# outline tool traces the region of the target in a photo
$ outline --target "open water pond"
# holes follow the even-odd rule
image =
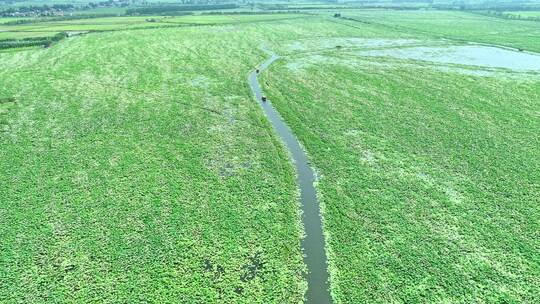
[[[490,68],[501,68],[524,72],[540,72],[540,55],[533,54],[495,47],[476,45],[461,45],[463,46],[409,47],[364,51],[360,55],[369,56],[381,56],[398,58],[403,59],[409,59],[429,61],[446,64],[454,64],[478,66]]]

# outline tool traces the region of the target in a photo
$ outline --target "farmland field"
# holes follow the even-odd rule
[[[308,288],[301,247],[304,230],[294,169],[289,153],[249,90],[247,74],[268,58],[269,49],[280,57],[259,75],[263,91],[302,144],[318,177],[315,183],[321,208],[330,276],[330,290],[334,303],[535,303],[540,301],[540,140],[540,56],[540,23],[494,18],[464,12],[351,10],[334,19],[331,12],[317,15],[286,14],[155,17],[157,22],[147,22],[148,17],[118,17],[0,26],[0,36],[69,31],[110,30],[66,38],[48,48],[25,48],[0,52],[0,186],[0,247],[0,303],[112,302],[193,303],[301,303]]]
[[[34,37],[45,37],[52,36],[61,32],[102,31],[110,31],[132,29],[139,29],[149,27],[171,27],[201,25],[232,24],[269,21],[276,20],[283,20],[301,18],[305,18],[307,15],[295,14],[269,14],[256,16],[248,15],[220,15],[216,16],[208,15],[201,15],[172,17],[166,16],[108,17],[99,18],[79,19],[63,21],[49,21],[24,24],[8,25],[0,23],[0,39],[18,39]],[[4,18],[10,21],[16,20],[11,18]]]
[[[519,16],[527,18],[531,17],[533,18],[540,17],[540,11],[511,11],[507,12],[503,12],[508,15],[512,15]]]
[[[387,56],[398,49],[431,48],[438,51],[444,43],[454,44],[436,38],[440,33],[460,37],[457,33],[424,24],[454,22],[466,16],[445,13],[446,18],[417,19],[415,24],[407,13],[392,13],[383,24],[403,24],[423,32],[399,30],[367,35],[371,29],[391,29],[380,24],[342,23],[360,27],[353,37],[297,41],[283,47],[280,53],[291,54],[275,65],[266,77],[268,96],[304,144],[321,176],[318,185],[324,209],[325,227],[329,242],[332,287],[338,301],[351,303],[374,302],[499,302],[504,301],[530,303],[538,301],[540,281],[539,231],[540,199],[539,175],[540,143],[536,134],[540,131],[539,106],[540,66],[532,74],[432,62]],[[476,32],[467,31],[474,40],[485,30],[479,25]],[[521,39],[533,48],[540,42]],[[358,14],[364,19],[373,20],[382,18]]]
[[[152,302],[256,300],[264,302],[299,302],[305,287],[300,275],[303,269],[299,243],[301,234],[293,171],[282,148],[249,94],[245,81],[247,71],[265,57],[263,52],[243,39],[244,35],[229,26],[115,32],[70,38],[46,50],[35,49],[14,53],[0,53],[2,98],[14,97],[16,101],[2,116],[0,175],[1,191],[0,302],[41,302],[50,298],[71,302],[99,300],[138,301],[141,297]],[[261,33],[253,26],[244,29],[252,32],[254,45],[263,40]],[[224,49],[225,41],[234,42],[230,49]],[[198,39],[204,33],[205,41]]]
[[[346,15],[350,18],[370,23],[376,26],[386,28],[390,30],[403,32],[421,37],[458,40],[463,42],[470,41],[495,44],[508,47],[523,48],[532,51],[540,52],[540,40],[535,38],[540,34],[540,24],[535,22],[514,20],[507,20],[494,17],[487,17],[465,12],[425,11],[415,11],[404,14],[400,12],[390,12],[381,10],[368,12],[358,11]]]
[[[14,18],[0,18],[0,24],[7,23],[5,22],[10,22],[20,19],[18,18],[12,17]]]

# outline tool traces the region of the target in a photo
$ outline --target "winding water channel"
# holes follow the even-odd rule
[[[297,172],[297,183],[300,189],[300,202],[303,213],[302,218],[306,236],[302,239],[301,244],[304,257],[304,263],[307,265],[308,271],[304,276],[308,283],[308,288],[305,303],[332,303],[331,299],[328,280],[329,276],[327,269],[327,259],[325,251],[325,243],[322,226],[319,204],[314,186],[314,174],[305,152],[289,127],[281,118],[279,114],[269,101],[263,101],[263,93],[257,77],[259,73],[263,72],[272,63],[279,58],[276,54],[266,51],[272,56],[259,66],[258,70],[251,71],[248,77],[248,82],[255,98],[263,109],[267,117],[277,133],[285,144],[290,153],[292,160]]]

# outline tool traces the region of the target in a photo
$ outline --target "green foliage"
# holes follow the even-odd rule
[[[415,45],[444,45],[474,41],[539,51],[538,23],[502,19],[461,12],[433,12],[357,11],[341,13],[349,20],[328,16],[270,15],[237,15],[153,17],[157,22],[145,22],[146,17],[92,19],[39,24],[54,35],[65,30],[112,30],[68,39],[49,48],[0,53],[0,202],[0,303],[89,302],[141,302],[301,303],[306,286],[299,239],[301,234],[295,176],[287,154],[246,86],[247,73],[265,59],[261,44],[283,56],[262,74],[265,93],[304,145],[318,174],[317,187],[322,204],[330,261],[332,293],[337,303],[539,302],[540,264],[538,233],[540,156],[538,106],[539,75],[379,57],[364,57],[360,51],[387,47],[379,41],[412,40]],[[20,25],[36,31],[36,25]]]
[[[239,13],[212,15],[193,15],[189,12],[184,12],[184,16],[167,17],[159,16],[111,17],[87,18],[80,18],[61,20],[56,21],[49,19],[32,19],[40,22],[24,22],[21,24],[11,24],[11,20],[7,22],[9,24],[0,24],[0,41],[8,39],[13,40],[18,40],[30,38],[37,40],[44,40],[61,32],[67,32],[76,34],[91,31],[121,31],[129,29],[134,29],[168,27],[189,26],[201,24],[236,24],[246,22],[262,22],[272,20],[299,18],[305,18],[306,15],[284,13],[255,15]],[[152,19],[157,22],[148,22],[147,19]]]
[[[96,15],[88,14],[85,15],[64,16],[60,17],[41,18],[23,19],[18,19],[10,21],[3,23],[3,25],[13,25],[30,24],[37,23],[52,22],[63,21],[74,20],[89,19],[98,18],[113,17],[117,14],[94,14]]]
[[[50,37],[40,37],[20,39],[10,39],[0,40],[0,49],[17,48],[36,46],[50,47],[53,43],[58,42],[64,38],[68,37],[68,33],[62,32]]]
[[[185,12],[207,10],[211,10],[234,9],[240,7],[235,4],[209,4],[207,5],[163,5],[147,7],[129,9],[126,11],[126,15],[177,15],[182,13],[180,12]]]
[[[439,11],[422,11],[398,12],[379,10],[377,11],[357,11],[345,14],[345,17],[397,32],[413,34],[424,38],[447,39],[465,43],[469,41],[518,48],[536,52],[540,52],[540,40],[533,38],[540,34],[540,23],[517,20],[502,20],[498,18],[481,16],[475,13]]]
[[[84,302],[142,302],[164,303],[225,302],[300,303],[305,287],[301,274],[304,269],[300,248],[301,231],[294,171],[289,159],[251,95],[246,83],[247,71],[265,57],[261,50],[246,43],[246,33],[255,45],[263,41],[263,33],[257,26],[235,24],[243,31],[230,31],[234,26],[191,27],[102,33],[82,36],[59,43],[46,50],[37,49],[16,53],[0,53],[0,91],[3,96],[14,96],[19,102],[2,118],[8,129],[0,135],[0,222],[0,303]]]
[[[406,13],[364,12],[361,17],[372,24],[343,21],[326,24],[328,28],[341,28],[342,36],[306,38],[290,45],[279,44],[280,53],[289,54],[263,74],[266,94],[302,142],[320,176],[318,187],[329,244],[332,289],[337,303],[536,303],[540,301],[539,204],[540,155],[538,110],[540,97],[538,72],[533,76],[514,72],[482,73],[475,68],[467,73],[454,67],[420,61],[370,57],[363,57],[359,51],[384,48],[381,38],[412,39],[415,44],[424,45],[447,43],[432,37],[440,33],[474,41],[483,36],[484,25],[490,24],[493,30],[502,30],[497,19],[446,12],[444,18],[418,19],[417,23]],[[382,24],[402,24],[417,31],[395,30]],[[539,40],[527,41],[515,33],[516,41],[534,46]],[[347,29],[355,29],[355,33],[347,38]],[[456,25],[451,30],[443,26],[452,22]],[[493,40],[508,38],[492,36]],[[475,18],[478,26],[472,30]]]

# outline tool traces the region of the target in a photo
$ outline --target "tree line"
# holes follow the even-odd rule
[[[18,48],[25,47],[36,46],[49,47],[54,43],[60,41],[68,36],[67,32],[62,32],[50,37],[39,37],[19,39],[8,39],[0,40],[0,49]]]
[[[154,6],[139,8],[128,9],[126,12],[126,15],[154,15],[167,14],[177,12],[208,10],[234,9],[240,7],[236,4],[204,4],[202,5],[172,5]]]

